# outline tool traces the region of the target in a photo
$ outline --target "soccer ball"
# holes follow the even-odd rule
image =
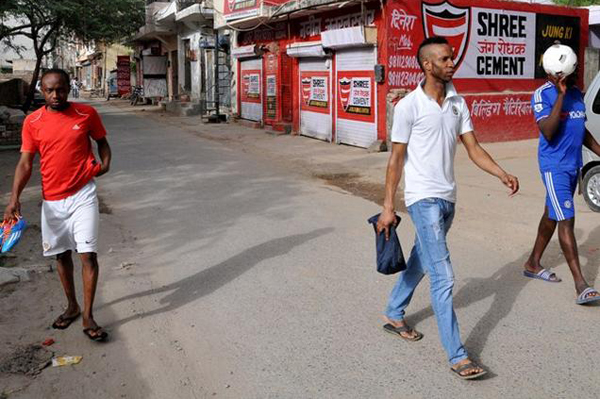
[[[544,70],[549,74],[558,77],[568,76],[574,72],[578,64],[577,57],[574,51],[568,46],[560,44],[554,44],[545,51],[542,61]]]

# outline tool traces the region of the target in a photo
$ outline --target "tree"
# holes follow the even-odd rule
[[[32,101],[43,58],[54,51],[59,40],[68,40],[77,39],[87,43],[98,42],[111,43],[128,37],[135,33],[144,22],[144,0],[0,0],[0,44],[15,48],[13,38],[20,35],[30,38],[33,43],[33,47],[36,57],[36,64],[23,110],[28,110]]]
[[[594,5],[600,5],[600,0],[553,0],[555,4],[564,5],[578,7]]]

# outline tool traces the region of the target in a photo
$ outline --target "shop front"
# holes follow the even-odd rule
[[[245,57],[238,57],[239,87],[237,91],[240,117],[272,126],[288,122],[296,133],[326,141],[368,148],[375,142],[388,140],[391,123],[392,101],[397,93],[415,88],[424,77],[416,57],[417,48],[425,38],[439,35],[447,38],[454,50],[455,73],[453,83],[468,104],[478,137],[482,141],[502,141],[537,137],[537,132],[531,111],[530,100],[532,92],[546,80],[540,61],[542,53],[556,39],[573,47],[582,60],[587,41],[587,10],[534,4],[489,0],[435,0],[425,1],[389,0],[382,5],[378,2],[365,2],[360,5],[326,5],[319,11],[309,10],[299,15],[250,31],[237,33],[238,51],[251,50]],[[583,83],[583,67],[579,69],[578,82]]]

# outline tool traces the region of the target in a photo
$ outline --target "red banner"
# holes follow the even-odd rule
[[[327,114],[331,113],[330,107],[331,103],[330,94],[330,81],[328,72],[315,72],[305,71],[300,73],[300,102],[302,111],[307,111]]]
[[[354,120],[373,123],[375,120],[375,111],[374,107],[375,101],[374,71],[344,71],[337,74],[337,114],[338,118]]]
[[[227,20],[239,19],[254,16],[258,14],[258,9],[260,4],[260,0],[224,0],[224,18]]]
[[[533,117],[531,106],[531,94],[500,94],[496,95],[466,95],[464,97],[470,110],[475,130],[479,139],[486,142],[493,141],[503,141],[528,138],[534,138],[538,136],[538,130]]]
[[[257,103],[261,103],[261,89],[262,83],[260,70],[241,70],[241,101],[244,102]]]
[[[121,96],[129,93],[131,88],[130,77],[131,73],[130,60],[130,56],[117,56],[117,80],[118,94]]]
[[[460,92],[519,91],[533,91],[546,77],[539,64],[540,56],[554,39],[569,44],[583,60],[583,50],[587,43],[587,21],[586,10],[530,4],[493,1],[441,0],[414,1],[390,0],[386,8],[387,50],[387,81],[390,88],[414,88],[423,77],[416,55],[419,44],[427,37],[442,36],[448,40],[454,52],[455,73],[454,82]]]

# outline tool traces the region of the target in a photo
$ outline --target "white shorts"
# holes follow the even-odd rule
[[[70,250],[75,250],[79,253],[97,252],[99,216],[99,206],[95,182],[92,180],[73,195],[61,200],[53,201],[43,201],[41,217],[43,252],[43,256],[51,256],[63,253]]]

